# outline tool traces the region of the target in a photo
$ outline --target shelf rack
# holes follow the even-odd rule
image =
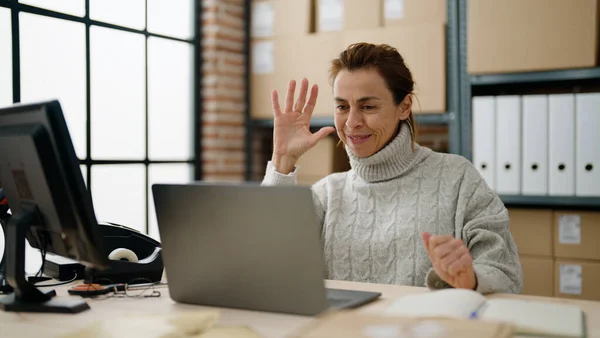
[[[457,41],[459,60],[459,108],[461,125],[460,126],[460,154],[472,161],[472,122],[471,101],[473,92],[484,88],[501,93],[508,88],[515,86],[538,88],[542,86],[555,86],[567,83],[576,87],[580,84],[587,84],[600,85],[600,67],[529,72],[478,75],[470,75],[467,71],[467,34],[468,0],[447,0],[457,4],[458,10],[458,28],[459,32]],[[588,209],[600,210],[600,197],[558,196],[501,195],[500,197],[506,206],[523,207]]]
[[[453,0],[447,0],[446,54],[446,63],[447,113],[426,113],[416,114],[415,121],[421,125],[448,125],[449,153],[460,154],[460,122],[459,105],[459,69],[458,64],[459,60],[458,51],[458,9],[457,2]],[[246,180],[251,180],[254,159],[253,148],[253,136],[256,128],[273,128],[273,119],[253,119],[250,111],[249,92],[246,94],[246,144],[245,148],[246,160],[246,171],[245,176]],[[333,117],[312,117],[311,122],[311,127],[318,128],[325,126],[333,126]],[[251,41],[249,29],[247,29],[245,38],[246,62],[248,68],[251,63],[250,45]],[[251,0],[245,0],[246,27],[250,27]],[[250,72],[246,72],[245,78],[246,88],[250,89]]]
[[[477,75],[470,75],[467,71],[467,20],[468,0],[447,0],[446,51],[447,112],[438,114],[419,114],[415,117],[419,125],[448,125],[449,152],[461,155],[472,161],[472,131],[471,100],[474,91],[484,90],[501,93],[514,86],[524,88],[534,88],[550,84],[561,84],[566,83],[570,85],[587,84],[600,85],[600,67],[529,72]],[[500,195],[506,205],[519,207],[572,208],[600,209],[600,197]],[[252,176],[253,155],[252,148],[253,132],[258,128],[273,128],[273,121],[269,119],[253,119],[248,109],[246,115],[246,179],[250,180]],[[313,117],[311,126],[315,128],[326,126],[333,126],[333,117]],[[246,39],[246,47],[249,55],[250,37],[248,32]],[[245,0],[247,11],[249,14],[251,0]],[[251,18],[248,13],[247,22],[248,26]],[[249,89],[249,72],[246,79]],[[247,95],[247,107],[249,107],[249,95]],[[249,56],[246,61],[250,65]]]

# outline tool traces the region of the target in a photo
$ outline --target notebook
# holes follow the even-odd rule
[[[394,301],[386,310],[384,314],[392,316],[438,318],[476,319],[487,321],[510,323],[514,326],[518,334],[570,337],[585,337],[585,323],[583,311],[577,306],[566,304],[525,300],[493,298],[489,299],[477,292],[464,289],[445,289],[418,294],[414,294],[403,296]]]
[[[300,328],[287,337],[292,338],[332,338],[336,337],[351,338],[405,338],[409,337],[450,338],[514,338],[514,326],[506,323],[478,321],[465,319],[459,320],[444,318],[429,319],[423,318],[394,317],[359,311],[342,310],[331,312]]]

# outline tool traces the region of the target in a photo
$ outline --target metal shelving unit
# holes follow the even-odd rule
[[[506,206],[515,207],[529,207],[552,208],[558,208],[579,209],[600,210],[600,197],[587,197],[565,196],[537,196],[515,195],[500,195],[500,197]]]
[[[556,86],[564,84],[577,88],[582,84],[600,86],[600,67],[515,73],[476,75],[467,74],[467,22],[468,0],[448,0],[455,3],[458,9],[458,35],[457,44],[459,59],[459,100],[460,124],[460,154],[472,161],[472,122],[471,101],[473,92],[484,88],[488,89],[488,94],[496,90],[500,95],[508,88],[519,86],[523,88],[539,88],[543,86]],[[506,206],[522,207],[565,208],[600,210],[600,197],[556,196],[501,195],[500,197]]]
[[[479,75],[470,76],[470,82],[472,86],[498,85],[503,84],[528,83],[539,83],[572,81],[576,81],[600,79],[600,67],[596,67],[594,68],[571,69],[550,71],[530,72],[501,74]]]
[[[441,113],[437,114],[424,114],[416,115],[415,118],[417,124],[434,125],[446,125],[450,122],[450,117],[454,113]],[[311,128],[319,128],[329,126],[334,126],[334,117],[313,117],[311,120]],[[253,119],[252,123],[255,128],[273,128],[273,119]]]
[[[415,119],[417,124],[424,125],[447,125],[449,136],[449,153],[460,154],[461,139],[460,135],[461,115],[455,112],[459,112],[459,69],[458,64],[459,60],[457,38],[458,40],[458,25],[459,13],[456,0],[447,0],[447,7],[446,51],[447,67],[446,81],[447,87],[447,112],[434,114],[428,113],[416,114]],[[253,119],[249,110],[250,104],[248,91],[246,97],[246,144],[245,148],[246,158],[246,180],[251,180],[253,164],[253,136],[256,128],[273,128],[273,121],[269,119]],[[246,24],[245,48],[247,57],[246,62],[248,69],[251,62],[250,44],[251,40],[250,36],[251,6],[251,0],[245,0]],[[311,127],[316,128],[327,126],[334,126],[333,117],[313,117],[311,121]],[[246,88],[250,89],[250,72],[246,72]]]

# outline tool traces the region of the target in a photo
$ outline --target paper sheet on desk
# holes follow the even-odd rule
[[[199,312],[158,315],[150,315],[130,316],[104,320],[96,322],[82,329],[73,332],[60,338],[111,338],[115,337],[144,338],[219,338],[223,337],[238,338],[262,338],[250,328],[242,326],[237,327],[235,326],[224,327],[215,325],[219,318],[219,313],[215,311],[201,311]]]
[[[515,331],[512,325],[501,323],[490,323],[478,321],[443,318],[422,318],[392,317],[384,315],[378,315],[363,313],[359,311],[341,311],[320,318],[317,322],[303,328],[290,337],[297,338],[328,338],[333,337],[356,338],[426,338],[508,338],[513,337]]]

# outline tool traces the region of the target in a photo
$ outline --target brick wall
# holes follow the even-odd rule
[[[244,181],[245,163],[245,94],[246,90],[244,80],[245,73],[244,34],[245,36],[244,0],[203,0],[202,29],[202,47],[203,69],[202,94],[203,104],[202,119],[203,125],[202,154],[204,180],[213,181]]]

